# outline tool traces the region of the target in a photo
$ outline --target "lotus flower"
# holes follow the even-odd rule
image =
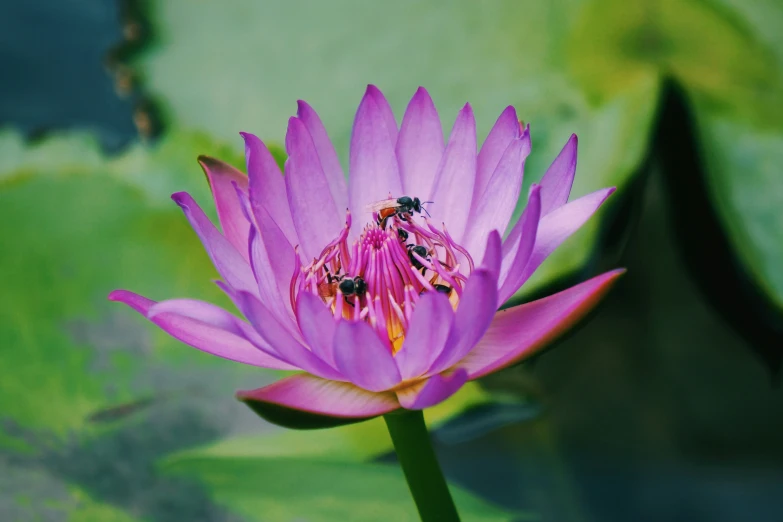
[[[369,86],[358,108],[351,135],[348,183],[320,118],[307,103],[299,101],[297,115],[289,120],[285,144],[288,155],[284,176],[262,140],[244,132],[248,176],[215,158],[199,158],[211,185],[222,234],[186,192],[171,197],[181,207],[223,280],[217,283],[244,315],[244,320],[212,304],[188,298],[156,302],[123,289],[113,292],[109,299],[126,303],[179,341],[220,357],[259,367],[298,372],[265,387],[237,394],[267,419],[300,412],[318,427],[362,420],[403,408],[415,411],[432,406],[451,396],[465,383],[519,362],[557,337],[596,304],[623,271],[612,271],[540,300],[498,311],[553,251],[597,210],[614,189],[603,189],[568,202],[576,167],[577,137],[572,135],[541,180],[530,189],[525,210],[502,241],[521,193],[525,161],[531,149],[529,126],[523,128],[512,106],[503,111],[477,154],[476,124],[470,104],[461,109],[445,145],[440,119],[427,91],[420,87],[409,103],[399,128],[387,101],[377,87]]]

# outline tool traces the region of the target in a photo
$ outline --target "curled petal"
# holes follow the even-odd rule
[[[243,334],[242,322],[227,312],[211,304],[190,300],[175,300],[158,303],[126,290],[116,290],[109,295],[109,300],[125,303],[175,338],[202,351],[227,359],[250,365],[281,370],[297,370],[297,367],[279,359],[270,352],[263,351],[249,341]]]
[[[524,274],[525,268],[528,264],[536,242],[539,229],[541,208],[540,187],[534,184],[531,188],[527,206],[519,220],[512,230],[504,245],[504,254],[500,274],[500,289],[498,294],[499,304],[504,302],[519,289],[525,279]]]
[[[496,278],[499,276],[502,260],[502,242],[500,234],[497,230],[492,230],[489,235],[486,242],[486,246],[484,250],[484,257],[482,261],[481,268],[489,272],[492,276]]]
[[[205,173],[210,184],[223,234],[234,247],[247,259],[247,241],[250,223],[245,217],[238,201],[234,184],[246,194],[248,189],[248,177],[233,167],[219,160],[206,156],[199,156],[199,162]]]
[[[445,373],[437,374],[412,386],[396,391],[397,397],[401,406],[410,410],[418,410],[427,408],[436,405],[454,394],[468,381],[468,373],[463,369],[458,369],[448,374]]]
[[[542,217],[565,204],[568,200],[573,183],[576,169],[578,140],[576,135],[572,134],[569,140],[543,176],[540,182],[542,189]]]
[[[601,275],[556,294],[525,304],[498,312],[489,329],[478,344],[457,366],[466,370],[470,379],[475,379],[516,363],[547,345],[572,326],[596,305],[625,270],[619,269]]]
[[[480,196],[485,189],[502,156],[511,142],[521,136],[521,127],[514,107],[508,106],[500,115],[490,131],[479,152],[477,162],[476,180],[474,194]]]
[[[255,410],[258,414],[272,422],[301,429],[329,427],[344,424],[340,419],[358,421],[384,414],[399,408],[399,404],[393,392],[377,393],[368,391],[348,383],[331,381],[305,374],[300,374],[288,377],[262,388],[237,392],[237,398]],[[290,419],[286,414],[287,409],[312,414],[304,417],[299,417],[297,425],[291,425],[280,421],[285,418]]]

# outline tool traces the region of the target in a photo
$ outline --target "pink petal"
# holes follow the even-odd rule
[[[157,318],[160,314],[171,313],[197,320],[234,334],[247,340],[258,349],[276,359],[280,359],[277,353],[249,324],[225,310],[213,304],[194,299],[169,299],[152,305],[146,313],[146,317],[151,320]]]
[[[289,154],[286,164],[285,182],[290,209],[304,259],[310,260],[318,256],[323,248],[338,234],[343,224],[344,209],[338,209],[331,195],[329,184],[321,165],[313,140],[302,121],[293,117],[289,119],[288,131],[286,137],[286,148]]]
[[[516,363],[547,345],[571,327],[589,312],[607,292],[620,275],[624,273],[625,269],[618,269],[601,275],[556,294],[525,304],[498,312],[490,328],[478,344],[457,366],[467,370],[471,379],[475,379]]]
[[[297,317],[300,330],[311,349],[318,357],[336,367],[332,342],[336,328],[336,323],[332,313],[320,298],[308,292],[301,292],[297,299]]]
[[[348,194],[346,181],[337,154],[322,122],[314,109],[304,101],[299,100],[297,116],[304,124],[311,136],[333,199],[338,210],[348,209]]]
[[[342,320],[337,325],[333,343],[333,349],[336,365],[342,374],[359,387],[376,392],[387,390],[399,383],[401,379],[400,374],[393,356],[380,340],[370,325],[364,322],[358,322]]]
[[[489,271],[478,267],[471,275],[459,303],[451,331],[444,350],[427,372],[431,374],[437,374],[450,367],[463,358],[483,336],[490,324],[497,308],[498,299],[497,294],[497,278]]]
[[[300,343],[276,320],[274,316],[263,303],[254,296],[246,292],[238,292],[237,297],[237,303],[241,311],[263,339],[278,353],[280,358],[296,366],[309,373],[323,378],[337,380],[346,380],[340,373]]]
[[[267,306],[276,319],[291,333],[296,333],[295,318],[290,304],[289,289],[290,281],[294,271],[295,255],[293,250],[287,242],[279,243],[281,234],[280,230],[270,226],[264,233],[260,233],[255,227],[251,228],[249,241],[251,264],[253,272],[257,281],[259,297]],[[278,231],[278,238],[270,228]],[[265,208],[259,211],[265,213]]]
[[[242,335],[241,321],[227,312],[203,302],[198,306],[182,307],[181,302],[167,305],[165,301],[159,304],[132,292],[117,289],[108,296],[109,300],[125,303],[175,338],[202,351],[227,359],[246,364],[280,370],[297,370],[296,366],[284,362],[255,346]],[[195,317],[166,311],[167,307],[184,311]],[[151,309],[156,306],[160,306],[159,312],[149,317]]]
[[[522,185],[525,160],[530,152],[530,142],[529,133],[525,132],[521,138],[512,141],[501,158],[484,191],[478,197],[473,199],[473,207],[470,213],[468,228],[463,244],[474,257],[482,257],[483,249],[490,231],[496,230],[502,234],[506,230],[519,198]]]
[[[172,194],[172,199],[181,207],[192,227],[199,237],[218,272],[225,281],[232,287],[236,289],[249,291],[257,295],[257,285],[249,264],[245,259],[226,237],[221,234],[188,193],[184,192]]]
[[[484,249],[484,257],[480,266],[485,270],[492,274],[496,279],[499,275],[502,261],[502,242],[500,234],[497,230],[493,230],[487,239],[486,247]]]
[[[526,281],[549,255],[588,220],[616,189],[612,187],[594,192],[564,205],[541,218],[536,237],[536,241],[526,266],[518,283],[517,289]]]
[[[393,146],[396,146],[398,135],[397,123],[390,105],[381,91],[375,85],[369,84],[367,88],[366,92],[374,101],[379,109],[384,122],[384,126],[389,135],[389,139]]]
[[[388,129],[388,115],[376,100],[379,96],[370,85],[359,106],[354,122],[351,139],[350,153],[349,199],[353,222],[352,233],[357,234],[373,217],[366,207],[370,204],[385,199],[391,194],[395,198],[403,195],[395,152],[396,129]],[[390,139],[394,133],[395,140]]]
[[[458,369],[447,375],[443,373],[435,375],[415,385],[395,391],[400,405],[409,410],[419,410],[434,406],[456,393],[468,380],[468,373],[463,369]]]
[[[534,184],[531,188],[527,206],[519,220],[512,230],[504,245],[504,254],[500,277],[499,304],[504,302],[519,289],[524,281],[524,271],[528,263],[536,241],[539,228],[541,208],[540,186]]]
[[[223,234],[240,253],[247,259],[247,241],[250,224],[243,214],[234,187],[234,183],[246,193],[248,189],[248,177],[233,167],[219,160],[206,156],[200,156],[199,161],[209,181],[215,202],[217,211]]]
[[[474,194],[481,195],[485,189],[502,156],[511,142],[521,136],[520,124],[514,107],[509,106],[500,115],[484,142],[478,155],[476,178]]]
[[[433,202],[428,208],[433,217],[433,222],[439,225],[444,222],[454,240],[460,242],[465,231],[472,201],[476,174],[476,131],[474,115],[470,105],[466,104],[458,115],[439,166],[431,198]]]
[[[396,149],[403,189],[403,193],[412,197],[425,198],[430,194],[435,177],[444,149],[443,133],[439,116],[431,98],[424,87],[419,87],[410,102],[403,118]]]
[[[577,148],[578,142],[576,134],[572,134],[568,141],[546,172],[540,182],[542,189],[542,217],[565,204],[568,200],[574,179],[577,161]]]
[[[302,411],[323,415],[346,418],[357,418],[372,417],[384,414],[399,408],[395,395],[391,392],[377,393],[367,391],[348,383],[331,381],[305,374],[289,376],[268,386],[254,390],[237,392],[237,397],[244,401],[260,401]]]
[[[453,308],[447,296],[436,292],[426,292],[418,301],[412,315],[409,327],[402,347],[395,357],[401,376],[403,380],[418,377],[424,374],[430,367],[443,350],[453,323],[454,315]]]
[[[288,204],[284,179],[279,167],[273,156],[262,141],[253,134],[242,132],[241,135],[245,141],[245,150],[249,182],[249,195],[253,212],[258,221],[259,208],[264,208],[280,228],[291,245],[299,244]]]

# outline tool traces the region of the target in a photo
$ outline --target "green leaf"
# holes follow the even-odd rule
[[[215,501],[249,520],[277,521],[306,520],[310,522],[345,521],[417,521],[418,517],[401,471],[396,465],[321,462],[311,462],[297,459],[227,458],[194,455],[189,459],[181,459],[165,467],[166,472],[188,477],[200,481],[209,490]],[[508,513],[476,498],[459,488],[451,486],[460,513],[465,520],[478,521],[500,521],[521,520],[520,514]]]
[[[270,141],[282,142],[288,117],[295,112],[295,98],[305,99],[318,110],[345,165],[354,112],[367,82],[377,84],[387,95],[399,121],[411,95],[420,84],[426,86],[436,102],[447,132],[458,110],[468,101],[473,105],[482,139],[505,106],[515,104],[520,117],[533,126],[534,151],[527,164],[527,185],[540,177],[573,131],[580,135],[580,168],[573,194],[580,195],[610,185],[626,186],[642,160],[657,99],[658,79],[653,68],[623,77],[622,86],[599,100],[581,86],[571,70],[567,48],[569,31],[585,2],[574,0],[547,2],[507,0],[482,4],[467,0],[447,3],[415,0],[379,4],[347,1],[306,3],[307,16],[302,16],[302,4],[286,2],[271,6],[250,0],[241,0],[225,5],[169,0],[150,2],[150,16],[160,41],[136,62],[148,89],[162,102],[170,123],[204,130],[220,138],[236,140],[237,131],[251,131]],[[599,219],[595,219],[540,268],[539,272],[525,289],[527,293],[583,268],[596,246]]]
[[[732,245],[754,281],[783,310],[783,281],[779,268],[783,260],[783,222],[780,211],[783,177],[779,175],[783,134],[783,72],[783,6],[774,0],[715,0],[703,2],[689,2],[685,0],[661,0],[630,5],[622,0],[590,3],[575,27],[572,39],[574,69],[587,91],[597,98],[625,87],[625,79],[652,69],[674,78],[689,93],[696,115],[702,154],[712,200]],[[604,28],[599,34],[594,30],[597,26]]]
[[[181,345],[125,307],[106,301],[107,292],[124,286],[156,299],[180,296],[202,298],[228,306],[228,301],[209,281],[217,276],[198,240],[175,205],[167,199],[169,191],[191,189],[208,210],[211,206],[209,190],[195,159],[197,152],[228,152],[197,135],[173,133],[153,150],[139,145],[117,159],[103,160],[92,139],[83,135],[56,136],[32,148],[22,148],[18,136],[6,131],[0,134],[1,157],[12,170],[0,173],[0,219],[8,225],[0,239],[0,270],[4,275],[4,297],[0,302],[0,359],[4,368],[13,368],[13,373],[0,381],[1,446],[33,449],[17,432],[40,431],[61,436],[73,431],[99,429],[102,411],[152,397],[151,402],[199,403],[188,390],[199,387],[203,414],[207,416],[216,398],[233,405],[234,387],[264,385],[274,373],[220,360]],[[200,384],[207,374],[212,375],[209,387]],[[128,416],[144,407],[130,407]],[[224,423],[211,414],[216,424]]]

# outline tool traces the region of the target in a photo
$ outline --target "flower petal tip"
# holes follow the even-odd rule
[[[196,158],[199,164],[209,177],[210,172],[207,171],[220,169],[222,166],[226,165],[223,161],[207,155],[200,155]]]
[[[123,302],[129,292],[125,290],[113,290],[108,294],[107,299],[114,302]]]
[[[181,192],[176,192],[171,195],[171,199],[178,205],[184,209],[188,208],[187,202],[190,198],[189,194],[183,191]]]

